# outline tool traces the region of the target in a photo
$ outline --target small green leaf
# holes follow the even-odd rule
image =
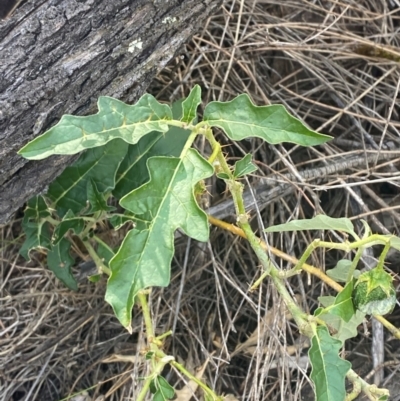
[[[352,295],[354,283],[352,279],[345,287],[336,297],[334,303],[330,306],[325,309],[332,314],[341,317],[345,322],[349,322],[355,313],[355,309],[353,304]]]
[[[69,288],[75,291],[78,289],[77,283],[72,273],[71,268],[74,262],[74,260],[69,253],[71,246],[70,242],[64,238],[56,245],[54,245],[48,253],[47,257],[47,261],[49,269],[54,273],[56,277],[60,280]]]
[[[133,229],[126,236],[119,250],[109,264],[112,272],[108,282],[106,294],[106,301],[111,304],[117,317],[125,328],[130,329],[132,307],[134,302],[134,298],[139,290],[154,286],[168,286],[170,278],[170,265],[174,251],[174,233],[177,228],[181,228],[187,235],[199,241],[208,241],[209,228],[206,214],[198,207],[194,194],[194,188],[197,183],[213,174],[213,168],[195,149],[190,149],[183,159],[168,157],[152,157],[147,161],[150,177],[150,181],[123,197],[120,202],[121,206],[138,216],[143,222],[148,221],[147,229]]]
[[[350,233],[355,239],[359,239],[357,235],[354,231],[354,227],[350,219],[344,218],[332,218],[328,216],[324,215],[319,215],[315,217],[310,219],[296,220],[291,221],[287,223],[273,226],[266,229],[265,228],[265,232],[284,232],[289,231],[312,230],[333,230]]]
[[[87,188],[88,184],[92,179],[96,184],[97,188],[100,193],[112,190],[115,185],[115,180],[116,172],[127,151],[128,145],[120,140],[114,140],[104,146],[88,150],[72,165],[66,168],[63,172],[54,182],[50,184],[47,195],[54,205],[59,215],[62,216],[69,210],[76,214],[80,213],[88,206],[87,201]]]
[[[90,209],[84,214],[92,214],[99,211],[110,212],[115,210],[116,208],[112,206],[107,205],[107,202],[103,193],[99,192],[96,183],[93,179],[90,179],[87,184],[87,199],[90,205]]]
[[[310,376],[315,386],[314,390],[316,395],[316,401],[343,401],[346,395],[345,384],[345,376],[351,367],[351,363],[339,357],[339,351],[342,346],[342,342],[330,336],[327,328],[323,326],[318,326],[316,330],[316,334],[311,341],[312,345],[309,351],[309,356],[312,367],[312,371]]]
[[[158,376],[158,385],[159,391],[161,391],[166,400],[172,399],[173,398],[175,394],[175,390],[174,389],[163,376]]]
[[[54,245],[57,245],[67,233],[68,231],[72,231],[78,235],[83,231],[85,225],[85,221],[80,217],[75,217],[72,211],[70,209],[65,215],[62,221],[56,227],[54,231],[52,240]]]
[[[108,97],[99,97],[98,102],[99,112],[94,115],[82,117],[78,116],[64,115],[58,124],[23,147],[18,153],[28,159],[42,159],[55,154],[61,154],[70,155],[78,153],[86,149],[102,146],[114,139],[119,138],[130,144],[135,144],[144,136],[152,131],[167,132],[168,128],[167,121],[172,119],[172,113],[169,106],[161,104],[151,95],[145,93],[135,105],[128,105],[118,100]]]
[[[182,103],[182,116],[181,121],[185,122],[189,124],[193,123],[197,116],[197,109],[201,102],[201,89],[199,85],[195,85],[192,89],[189,95]]]
[[[246,154],[243,158],[235,163],[234,172],[234,176],[235,178],[239,178],[252,173],[258,169],[255,165],[251,162],[252,158],[250,154]]]
[[[153,401],[165,401],[169,400],[173,398],[175,394],[174,388],[166,381],[166,379],[161,376],[158,376],[152,380],[150,384],[150,391],[153,395],[154,393]],[[153,356],[147,358],[147,354],[145,359],[149,359]]]
[[[219,127],[227,134],[229,138],[236,141],[251,137],[258,137],[269,143],[274,144],[285,142],[289,142],[304,146],[315,146],[326,142],[332,138],[326,135],[320,134],[309,129],[299,120],[288,113],[284,106],[280,105],[262,106],[255,106],[251,101],[247,94],[243,94],[228,102],[221,102],[215,101],[208,104],[205,109],[203,120],[213,127]]]
[[[352,265],[352,261],[347,259],[343,259],[338,261],[337,266],[332,269],[326,271],[326,274],[331,278],[337,282],[347,282],[348,274]]]

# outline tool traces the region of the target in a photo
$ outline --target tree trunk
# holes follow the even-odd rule
[[[135,102],[144,92],[157,72],[165,66],[188,39],[221,4],[221,0],[29,0],[20,5],[10,17],[0,22],[0,223],[6,222],[14,211],[32,196],[45,190],[46,186],[77,157],[52,157],[42,161],[28,161],[17,155],[17,151],[26,143],[53,125],[64,114],[84,115],[96,112],[96,100],[101,95],[113,96],[126,102]]]

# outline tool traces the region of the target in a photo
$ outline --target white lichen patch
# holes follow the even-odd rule
[[[143,46],[143,43],[140,38],[139,39],[135,39],[135,40],[129,43],[128,50],[131,53],[133,53],[137,50],[135,49],[141,50]]]
[[[162,22],[164,24],[172,24],[178,20],[174,17],[167,17],[163,19]]]

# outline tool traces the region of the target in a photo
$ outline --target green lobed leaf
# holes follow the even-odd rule
[[[324,313],[318,316],[321,320],[325,321],[329,328],[333,329],[334,331],[333,337],[343,342],[358,335],[358,327],[363,321],[366,315],[357,309],[356,312],[348,322],[346,322],[341,318],[339,316],[328,313]]]
[[[310,377],[314,384],[314,389],[316,396],[316,401],[343,401],[346,395],[345,384],[345,376],[351,367],[351,363],[339,357],[339,351],[343,344],[342,342],[330,336],[328,329],[323,326],[318,326],[316,330],[316,334],[311,341],[312,346],[309,350],[309,356],[312,368]]]
[[[188,138],[190,131],[175,127],[171,127],[169,131],[164,134],[157,132],[150,133],[144,137],[135,145],[129,145],[127,153],[118,170],[115,189],[113,191],[113,195],[119,199],[128,193],[137,188],[148,180],[149,177],[146,163],[149,158],[155,156],[179,156]],[[175,106],[174,113],[178,113]]]
[[[195,85],[192,89],[189,95],[182,103],[182,116],[181,121],[185,122],[189,124],[193,123],[196,119],[197,115],[197,109],[201,102],[201,89],[199,85]]]
[[[358,239],[357,235],[354,231],[354,227],[350,219],[344,218],[334,218],[324,215],[319,215],[315,217],[310,219],[294,220],[287,223],[273,226],[267,228],[264,232],[284,232],[289,231],[312,230],[333,230],[350,233],[354,238]]]
[[[55,228],[52,240],[54,245],[57,245],[64,237],[68,232],[68,231],[72,231],[78,235],[83,231],[85,225],[85,221],[80,217],[76,217],[71,210],[68,210],[63,219]]]
[[[332,269],[326,271],[326,274],[337,282],[347,282],[348,274],[352,265],[352,261],[347,259],[343,259],[338,261],[337,265]]]
[[[63,237],[60,242],[53,246],[48,253],[47,258],[47,263],[50,270],[54,273],[56,277],[60,280],[69,288],[77,292],[78,287],[77,283],[72,273],[71,268],[74,262],[74,260],[71,256],[69,252],[71,247],[71,243]]]
[[[208,241],[209,229],[206,213],[198,207],[194,194],[194,188],[197,183],[213,174],[213,168],[195,149],[190,149],[183,159],[168,157],[154,157],[149,159],[147,163],[150,176],[150,181],[122,198],[120,202],[121,206],[148,222],[147,228],[139,230],[135,228],[128,233],[117,253],[111,261],[110,266],[112,272],[108,282],[106,294],[106,301],[111,304],[117,317],[125,328],[130,329],[131,313],[135,297],[139,290],[154,286],[168,286],[170,278],[170,265],[174,251],[174,233],[177,228],[181,228],[187,235],[199,241]]]
[[[44,219],[50,215],[50,212],[46,203],[42,196],[35,196],[29,200],[26,207],[22,225],[26,236],[25,240],[20,249],[19,252],[26,260],[30,260],[29,254],[31,250],[36,248],[49,249],[51,244],[50,224]]]
[[[115,178],[116,172],[127,151],[128,145],[121,140],[114,140],[102,147],[87,150],[73,165],[66,168],[63,172],[54,182],[50,184],[47,195],[54,205],[58,213],[61,217],[69,210],[76,214],[82,212],[87,206],[87,190],[88,184],[92,179],[96,184],[98,191],[102,193],[112,190],[115,185]]]
[[[247,94],[243,94],[228,102],[210,102],[205,108],[203,120],[213,127],[219,127],[226,133],[229,138],[236,141],[251,137],[258,137],[269,143],[274,144],[285,142],[289,142],[304,146],[315,146],[326,142],[332,138],[332,137],[318,133],[309,129],[299,120],[288,113],[284,106],[280,105],[260,106],[255,106],[252,102]]]
[[[344,342],[345,341],[350,338],[356,337],[358,333],[357,327],[364,321],[365,314],[360,311],[356,310],[354,315],[350,319],[347,323],[339,316],[330,313],[326,313],[326,309],[322,308],[318,308],[314,313],[314,316],[317,316],[328,324],[334,331],[333,337]],[[327,308],[334,304],[336,298],[332,296],[322,296],[318,297],[318,301],[326,308]]]
[[[252,158],[250,154],[246,154],[243,158],[235,163],[234,172],[234,176],[235,178],[239,178],[252,173],[258,169],[255,165],[251,162]]]
[[[169,127],[166,121],[173,119],[170,106],[161,104],[152,95],[144,94],[135,105],[128,105],[118,100],[108,97],[98,97],[98,113],[90,116],[78,116],[64,115],[58,124],[23,147],[18,153],[28,159],[42,159],[55,154],[61,154],[70,155],[78,153],[86,149],[102,146],[114,139],[119,138],[131,144],[135,144],[144,136],[152,131],[167,132]]]

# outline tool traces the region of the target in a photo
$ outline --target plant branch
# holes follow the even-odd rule
[[[320,279],[332,288],[338,292],[340,292],[343,288],[342,286],[328,276],[320,269],[311,265],[304,263],[302,267],[305,272],[312,274]],[[209,222],[214,225],[230,232],[243,238],[247,238],[243,230],[233,224],[227,223],[208,215]],[[260,239],[260,244],[265,251],[269,251],[276,256],[295,265],[298,263],[298,259],[291,256],[278,249],[268,245]],[[382,316],[378,315],[374,315],[374,318],[382,324],[388,331],[392,333],[395,338],[400,339],[400,330],[393,325]],[[252,290],[256,288],[254,284],[251,288]]]
[[[167,355],[159,348],[162,344],[162,339],[172,332],[168,332],[156,338],[154,333],[153,322],[152,324],[151,314],[147,300],[147,295],[146,291],[140,291],[137,296],[137,299],[142,309],[143,316],[146,329],[146,336],[148,345],[150,349],[154,354],[153,358],[157,361],[152,370],[152,374],[146,378],[142,389],[136,401],[142,401],[146,395],[150,387],[151,382],[157,375],[161,374],[163,369],[166,364],[170,364],[180,371],[191,380],[197,383],[199,387],[215,401],[222,401],[222,398],[218,397],[210,388],[184,368],[181,364],[175,361],[173,357]]]

